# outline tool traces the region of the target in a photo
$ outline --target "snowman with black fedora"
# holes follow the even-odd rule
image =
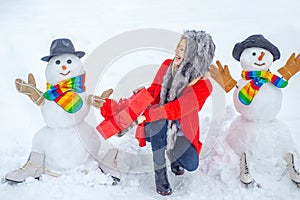
[[[249,157],[254,159],[267,161],[274,155],[284,158],[287,164],[287,170],[292,181],[300,188],[300,174],[295,170],[294,159],[294,153],[295,151],[292,138],[287,127],[281,122],[276,117],[281,108],[282,100],[282,89],[286,87],[290,78],[300,70],[300,53],[296,56],[294,52],[289,58],[285,65],[278,70],[282,77],[277,76],[270,71],[271,64],[280,58],[280,52],[278,48],[269,41],[261,34],[252,35],[235,45],[232,54],[235,60],[239,61],[242,68],[241,79],[237,82],[231,76],[227,65],[223,66],[219,61],[215,62],[217,66],[211,64],[210,72],[215,81],[227,92],[235,87],[233,95],[234,106],[236,110],[240,115],[232,122],[225,140],[235,151],[240,157],[240,181],[246,185],[254,183],[254,179],[250,173],[249,162]]]
[[[34,76],[31,74],[28,75],[28,83],[21,79],[16,79],[15,83],[18,91],[26,95],[37,105],[41,107],[42,115],[46,125],[33,136],[31,152],[25,165],[19,169],[6,174],[5,180],[19,183],[24,181],[29,177],[39,179],[44,174],[55,176],[60,176],[58,172],[83,166],[87,166],[96,160],[100,165],[103,164],[98,155],[101,145],[100,139],[94,128],[87,123],[85,119],[90,109],[90,105],[97,107],[101,107],[106,98],[112,93],[111,89],[104,91],[101,96],[87,95],[85,85],[86,74],[80,59],[86,54],[82,51],[76,51],[71,40],[64,38],[53,40],[50,49],[50,55],[43,57],[42,61],[48,62],[45,72],[47,83],[47,89],[45,93],[37,89]],[[118,178],[118,171],[106,171],[107,168],[101,170],[107,173],[114,175]]]

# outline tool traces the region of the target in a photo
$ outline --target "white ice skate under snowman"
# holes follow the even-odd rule
[[[300,53],[296,58],[294,52],[290,57],[285,65],[278,70],[283,78],[271,73],[269,69],[274,61],[280,58],[280,53],[277,47],[275,46],[261,35],[252,35],[243,41],[235,45],[232,55],[240,63],[243,70],[241,74],[242,79],[237,82],[231,77],[227,64],[223,67],[219,61],[216,62],[217,66],[211,65],[210,73],[219,85],[228,93],[234,86],[236,88],[233,95],[234,105],[237,112],[242,115],[231,125],[240,133],[235,135],[231,135],[231,139],[239,146],[240,164],[240,179],[242,183],[248,185],[254,182],[248,164],[248,147],[241,147],[250,144],[254,148],[258,147],[252,144],[250,140],[257,141],[262,137],[268,138],[265,140],[272,142],[273,135],[264,136],[260,131],[264,129],[249,130],[249,128],[254,128],[253,124],[257,123],[257,128],[261,125],[266,126],[281,126],[273,121],[280,110],[282,102],[282,93],[281,89],[287,85],[289,79],[300,70]],[[287,170],[292,181],[296,183],[300,188],[300,175],[296,170],[294,164],[294,154],[286,151],[283,156],[287,163]],[[256,131],[259,139],[248,137]],[[243,132],[249,132],[249,135],[243,134]]]
[[[75,50],[71,40],[63,38],[54,40],[51,45],[50,50],[50,55],[42,58],[43,61],[48,62],[45,72],[47,83],[47,91],[43,93],[36,88],[35,80],[33,75],[29,74],[28,79],[28,83],[21,79],[16,79],[16,86],[18,91],[29,96],[34,103],[41,107],[42,113],[46,126],[40,129],[33,137],[31,152],[27,162],[22,168],[6,174],[5,179],[14,182],[24,182],[27,177],[40,178],[42,174],[47,174],[55,176],[59,174],[53,172],[61,171],[83,166],[88,163],[98,161],[99,165],[104,164],[96,158],[98,154],[101,144],[100,139],[94,128],[84,120],[88,113],[91,105],[99,108],[103,103],[105,98],[112,93],[111,89],[104,91],[100,97],[92,95],[87,96],[85,85],[85,72],[80,58],[84,56],[84,52]],[[110,171],[108,172],[118,178],[118,172],[113,173]],[[114,157],[114,156],[108,155],[105,157]],[[102,171],[106,172],[107,168]]]

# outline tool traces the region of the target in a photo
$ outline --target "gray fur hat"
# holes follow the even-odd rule
[[[197,77],[203,77],[209,70],[210,64],[212,63],[215,51],[215,45],[210,35],[204,31],[186,30],[182,35],[181,39],[185,39],[187,40],[187,44],[184,56],[184,59],[179,68],[182,68],[182,72],[184,76],[188,74],[193,76],[190,78],[193,79]]]
[[[177,97],[179,97],[184,89],[188,86],[190,82],[199,77],[204,77],[209,70],[210,65],[213,60],[215,49],[215,45],[213,41],[211,36],[203,31],[188,30],[190,31],[185,31],[181,37],[181,39],[186,39],[187,43],[184,55],[184,58],[177,71],[173,80],[172,75],[172,66],[170,66],[168,70],[163,79],[162,87],[160,95],[160,104],[163,105],[167,102],[171,102]]]

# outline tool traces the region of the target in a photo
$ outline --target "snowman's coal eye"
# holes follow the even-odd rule
[[[68,59],[67,62],[69,64],[73,63],[72,62],[72,60]]]
[[[61,63],[60,60],[56,60],[55,64],[56,63],[58,65]]]
[[[256,53],[254,52],[251,54],[254,56],[256,56]]]

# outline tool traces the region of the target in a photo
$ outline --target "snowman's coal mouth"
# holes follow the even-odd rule
[[[66,76],[71,72],[69,70],[68,72],[64,74],[65,73],[60,73],[61,75]]]
[[[264,66],[266,64],[264,63],[260,64],[256,63],[254,63],[255,65],[260,66]]]

